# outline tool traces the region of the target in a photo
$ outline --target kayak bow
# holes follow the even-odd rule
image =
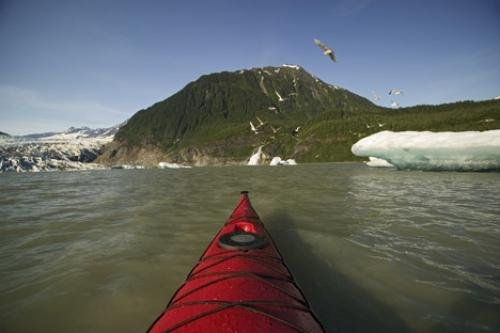
[[[323,328],[311,310],[304,296],[292,277],[273,241],[250,203],[247,192],[243,191],[239,202],[229,219],[213,239],[196,265],[189,274],[186,280],[173,296],[164,312],[159,316],[149,329],[149,333],[185,332],[324,332]]]

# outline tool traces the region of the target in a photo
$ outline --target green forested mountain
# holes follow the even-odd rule
[[[311,75],[301,68],[292,66],[258,68],[235,72],[226,72],[204,75],[170,97],[136,113],[118,132],[113,143],[107,146],[100,160],[106,163],[138,163],[153,164],[161,160],[165,161],[206,164],[243,163],[257,146],[263,146],[263,151],[270,157],[296,158],[299,162],[324,161],[342,161],[358,159],[350,153],[350,146],[362,137],[383,130],[482,130],[500,128],[500,101],[460,102],[435,106],[418,106],[407,108],[389,109],[376,106],[368,100],[349,91],[326,83]],[[252,131],[250,121],[257,128],[257,134]]]

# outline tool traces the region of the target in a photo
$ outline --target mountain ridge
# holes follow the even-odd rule
[[[113,142],[107,145],[98,161],[105,164],[128,163],[154,165],[161,161],[198,165],[243,164],[251,154],[261,146],[269,159],[275,156],[296,159],[300,162],[360,160],[350,153],[350,146],[361,138],[381,130],[485,130],[499,127],[498,110],[500,105],[498,101],[471,102],[467,101],[435,106],[429,105],[392,109],[377,106],[365,98],[338,86],[326,83],[296,65],[283,65],[279,67],[270,66],[230,72],[226,71],[203,75],[171,96],[137,112],[117,133]]]
[[[378,107],[365,98],[337,86],[326,83],[305,71],[302,67],[294,65],[284,65],[279,67],[266,67],[230,72],[226,71],[199,76],[197,80],[190,82],[182,89],[168,98],[136,113],[118,132],[112,145],[109,145],[100,161],[106,163],[127,162],[137,162],[146,151],[158,156],[157,160],[168,158],[173,162],[201,164],[213,164],[240,163],[258,146],[271,144],[279,137],[280,144],[292,145],[297,137],[290,135],[293,129],[325,112],[333,112],[339,117],[361,111],[376,111]],[[266,124],[259,129],[259,134],[255,135],[251,132],[249,121],[258,124],[258,118]],[[274,144],[276,153],[288,153]],[[279,128],[280,133],[272,133]]]

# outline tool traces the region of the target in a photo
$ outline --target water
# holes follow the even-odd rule
[[[236,204],[240,190],[250,190],[253,204],[276,242],[293,274],[327,330],[334,332],[383,331],[406,332],[500,332],[500,173],[404,172],[370,169],[361,164],[311,164],[292,167],[247,167],[199,168],[176,170],[122,170],[25,174],[5,174],[0,176],[0,332],[52,331],[89,332],[143,332],[161,311]]]

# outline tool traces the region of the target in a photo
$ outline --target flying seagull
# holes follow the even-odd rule
[[[272,106],[268,107],[268,110],[273,112],[277,114],[279,113],[279,111],[275,106]]]
[[[258,134],[258,130],[257,129],[250,120],[251,131],[252,130],[256,135]]]
[[[398,103],[395,101],[391,101],[391,107],[395,108],[399,108],[400,107]]]
[[[403,93],[404,92],[399,89],[391,89],[388,94],[391,95],[402,95]]]
[[[277,129],[272,126],[271,127],[271,128],[274,134],[275,134],[282,128],[278,127]]]
[[[374,91],[372,91],[373,96],[373,100],[376,102],[380,100],[380,96]]]
[[[275,92],[278,98],[278,101],[281,102],[285,101],[287,99],[283,99],[281,95],[276,91]]]
[[[265,124],[259,117],[256,117],[257,121],[258,119],[259,125],[258,126],[259,128]]]
[[[328,56],[334,62],[336,62],[336,59],[334,51],[330,48],[328,47],[319,40],[318,39],[314,39],[314,43],[320,48],[323,50],[324,55]]]

